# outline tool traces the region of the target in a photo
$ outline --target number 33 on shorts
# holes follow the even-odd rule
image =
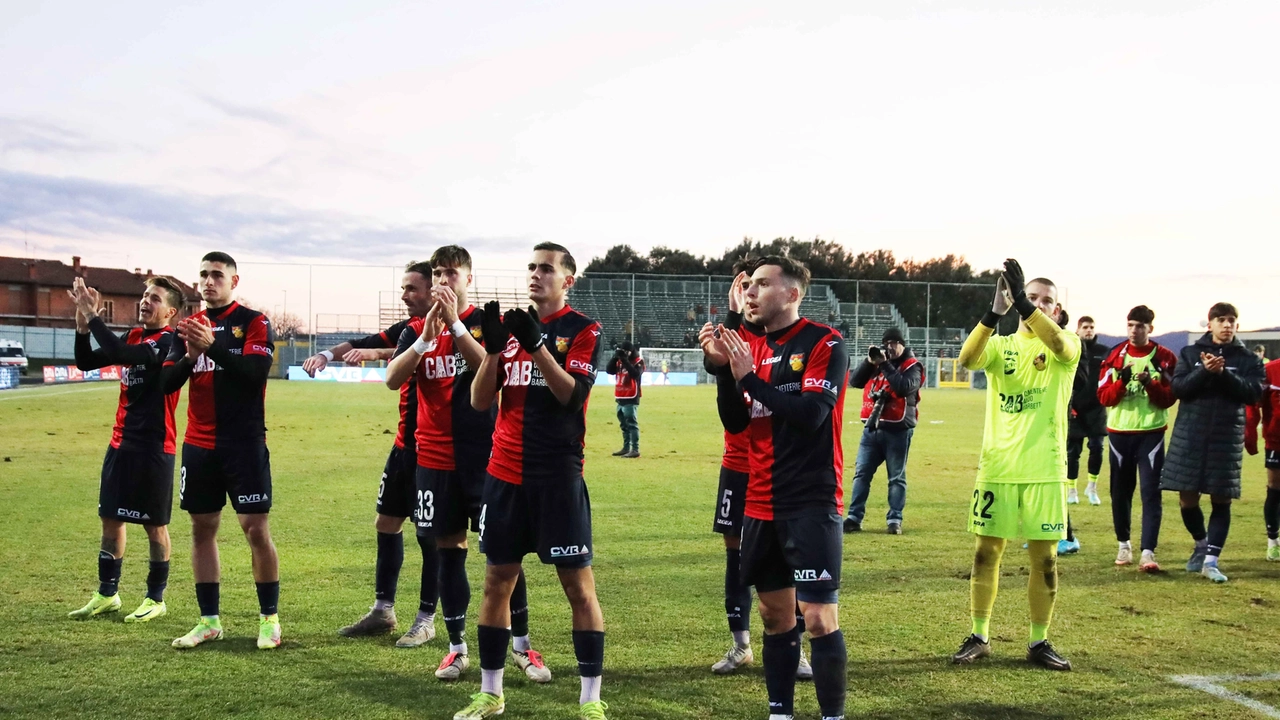
[[[970,499],[968,530],[976,535],[1009,539],[1021,537],[1030,540],[1057,540],[1065,538],[1067,517],[1066,498],[1067,484],[1058,482],[1039,483],[977,483]]]

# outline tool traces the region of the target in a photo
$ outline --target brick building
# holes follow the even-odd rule
[[[81,265],[80,256],[73,256],[71,266],[56,260],[38,260],[0,256],[0,325],[11,325],[60,328],[75,328],[75,307],[65,291],[70,289],[75,277],[83,277],[87,285],[98,290],[103,297],[103,320],[110,326],[123,328],[136,324],[138,303],[148,278],[153,276],[152,271],[92,267]],[[201,299],[195,288],[167,275],[182,288],[185,300],[180,317],[185,317],[199,310]]]

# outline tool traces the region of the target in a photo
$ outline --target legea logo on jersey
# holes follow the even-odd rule
[[[797,582],[811,582],[830,581],[832,577],[827,570],[817,571],[813,569],[796,569],[794,572],[794,580]]]
[[[256,494],[244,495],[238,496],[238,502],[243,503],[253,503],[264,502],[269,499],[267,495],[255,493]]]
[[[553,547],[550,550],[552,557],[564,557],[584,555],[590,554],[590,550],[588,546],[584,545],[569,545],[571,546]]]
[[[771,365],[781,361],[781,356],[775,356],[777,357],[772,357],[762,360],[760,364],[763,366],[766,365]]]

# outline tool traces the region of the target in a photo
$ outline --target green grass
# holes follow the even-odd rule
[[[113,619],[76,623],[64,618],[96,588],[97,479],[117,393],[107,385],[21,390],[0,395],[0,496],[6,506],[0,537],[0,717],[103,717],[234,716],[274,718],[449,718],[479,686],[477,669],[458,685],[441,685],[430,674],[442,655],[442,637],[421,650],[397,650],[389,639],[348,640],[334,632],[368,608],[372,596],[374,494],[394,427],[395,396],[381,387],[273,382],[267,394],[275,492],[272,526],[281,557],[284,648],[271,654],[255,650],[256,606],[246,545],[229,521],[222,541],[224,643],[181,654],[168,645],[197,619],[189,565],[189,522],[175,511],[169,617],[139,627]],[[1232,582],[1220,587],[1180,571],[1189,543],[1172,497],[1166,499],[1161,558],[1169,572],[1153,578],[1114,568],[1109,506],[1073,508],[1084,550],[1064,560],[1052,638],[1077,667],[1070,675],[1029,669],[1022,660],[1026,634],[1025,555],[1011,544],[993,624],[995,658],[982,667],[954,668],[948,658],[968,630],[968,577],[972,540],[964,529],[981,432],[982,394],[964,391],[927,392],[909,468],[906,534],[895,538],[877,532],[884,507],[883,473],[873,489],[866,532],[846,538],[841,617],[849,648],[849,718],[1249,718],[1253,711],[1168,682],[1174,674],[1266,673],[1279,670],[1280,567],[1265,564],[1261,509],[1265,483],[1259,458],[1248,458],[1245,488],[1222,566]],[[708,668],[728,646],[722,603],[723,547],[711,529],[721,437],[710,388],[648,388],[640,412],[644,456],[630,461],[608,456],[621,443],[609,388],[598,388],[591,404],[586,472],[593,499],[597,580],[608,629],[605,694],[614,718],[764,718],[765,696],[759,661],[759,620],[753,622],[758,665],[735,677],[713,677]],[[529,563],[532,637],[558,679],[548,687],[534,686],[512,669],[507,672],[508,717],[574,719],[578,689],[566,604],[550,569]],[[145,536],[134,526],[121,582],[126,612],[142,598],[146,571]],[[399,591],[407,614],[416,596],[417,562],[411,541]],[[858,398],[851,394],[846,415],[846,479],[856,455]],[[1267,703],[1280,696],[1280,682],[1232,686]],[[812,688],[800,685],[797,717],[817,717]],[[479,598],[482,557],[470,556],[474,613]]]

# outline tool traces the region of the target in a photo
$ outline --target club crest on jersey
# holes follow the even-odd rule
[[[802,370],[804,366],[804,354],[792,354],[789,359],[789,365],[792,370],[798,372]]]
[[[563,353],[567,352],[569,345],[569,338],[565,337],[556,337],[555,344],[557,351]]]
[[[245,334],[244,332],[244,328],[240,326],[233,326],[231,330],[233,337],[237,339],[243,339]]]
[[[482,340],[482,331],[481,327],[477,325],[470,329],[470,333],[474,339],[478,340]]]

